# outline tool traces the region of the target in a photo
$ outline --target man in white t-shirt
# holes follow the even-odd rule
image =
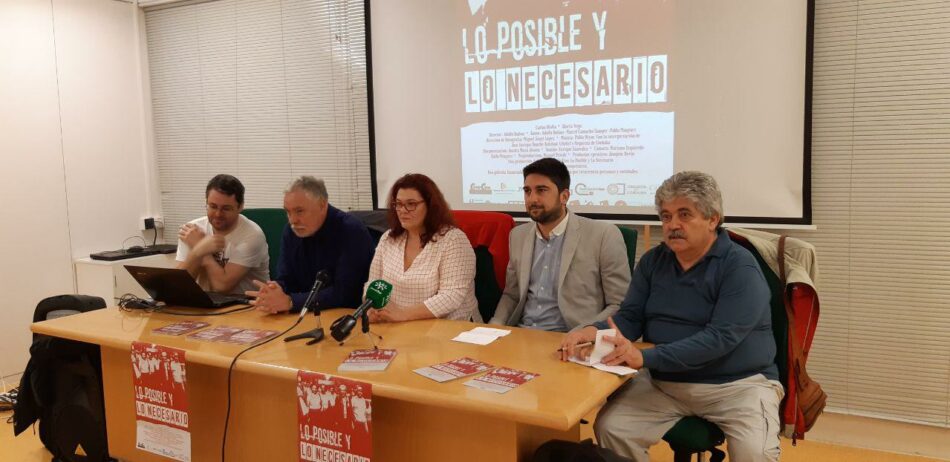
[[[242,293],[247,290],[256,290],[253,280],[266,281],[270,279],[268,246],[262,230],[257,224],[240,214],[243,209],[245,188],[239,180],[231,175],[219,174],[210,180],[206,189],[207,216],[193,220],[180,228],[177,257],[178,267],[189,271],[206,290],[222,293]]]

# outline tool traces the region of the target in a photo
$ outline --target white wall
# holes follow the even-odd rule
[[[7,0],[0,2],[0,110],[0,208],[5,212],[0,224],[0,253],[6,261],[0,267],[0,291],[4,296],[4,320],[0,325],[0,377],[21,372],[28,358],[29,328],[35,303],[47,296],[75,291],[72,260],[98,250],[118,249],[126,237],[139,235],[140,217],[157,214],[154,192],[150,189],[152,169],[144,121],[143,96],[139,51],[138,11],[129,3],[105,0]]]

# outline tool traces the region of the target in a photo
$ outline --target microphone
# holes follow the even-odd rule
[[[339,318],[331,324],[331,336],[340,343],[349,336],[356,324],[358,319],[362,318],[370,307],[377,309],[385,307],[389,300],[393,288],[392,284],[380,279],[370,283],[367,289],[364,301],[356,310],[352,315],[349,314]]]
[[[314,303],[315,303],[316,295],[330,280],[328,272],[324,269],[317,272],[313,286],[301,308],[300,316],[301,320]]]
[[[297,323],[302,320],[311,306],[317,303],[315,300],[318,292],[329,282],[330,278],[326,270],[321,270],[316,275],[314,284],[307,298],[303,304],[301,310]],[[319,310],[314,310],[318,320],[318,327],[306,332],[285,338],[284,341],[288,342],[300,339],[311,339],[307,344],[310,345],[321,341],[324,337],[324,331],[319,322]]]

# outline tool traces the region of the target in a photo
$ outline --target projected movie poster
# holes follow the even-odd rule
[[[652,206],[655,188],[673,172],[674,125],[673,94],[675,63],[669,54],[674,5],[662,0],[595,2],[532,0],[513,2],[498,0],[456,0],[459,23],[458,84],[464,87],[464,100],[456,104],[462,115],[461,142],[464,202],[471,204],[523,204],[521,168],[540,157],[555,157],[567,164],[573,178],[570,205],[605,206]]]
[[[336,461],[370,462],[372,455],[372,388],[370,384],[302,370],[298,372],[296,394],[298,405],[299,460],[313,462]]]
[[[185,351],[148,343],[132,342],[131,355],[136,417],[136,448],[178,461],[187,462],[191,460],[188,402],[186,383]]]

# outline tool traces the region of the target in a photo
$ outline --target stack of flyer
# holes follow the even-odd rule
[[[249,344],[258,342],[269,338],[277,334],[279,331],[271,330],[245,329],[244,328],[227,326],[217,326],[212,328],[190,334],[186,337],[201,341],[218,342],[240,344]]]
[[[392,349],[364,349],[362,350],[354,350],[338,367],[338,371],[381,371],[385,370],[396,356],[398,350]]]
[[[505,393],[539,376],[539,374],[531,373],[514,369],[504,368],[497,368],[489,373],[465,382],[464,385],[501,394]]]
[[[177,336],[196,331],[210,325],[209,323],[200,321],[182,321],[151,330],[155,334]]]
[[[483,372],[491,369],[495,366],[467,357],[463,357],[450,361],[413,370],[416,373],[441,383]]]

